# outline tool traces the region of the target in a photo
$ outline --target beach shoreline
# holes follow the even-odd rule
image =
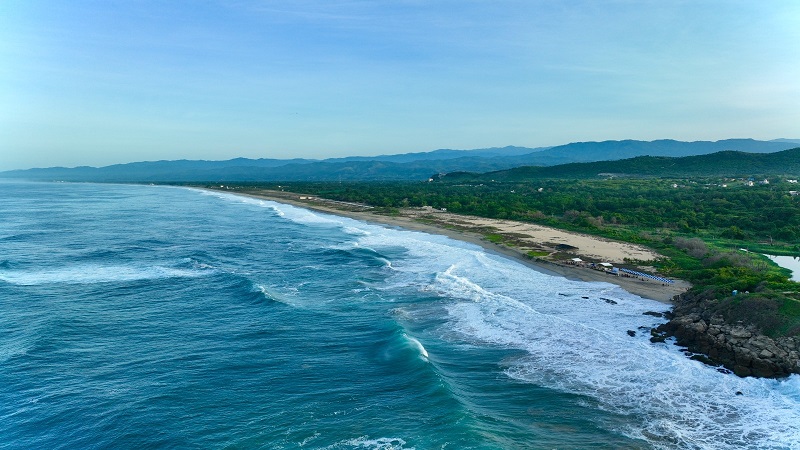
[[[620,262],[625,258],[646,260],[659,256],[650,250],[630,244],[543,226],[503,220],[463,216],[427,208],[405,208],[397,215],[378,214],[373,207],[354,203],[340,202],[298,193],[260,189],[232,189],[222,186],[218,188],[199,187],[204,189],[283,203],[324,213],[397,228],[447,236],[452,239],[468,242],[479,246],[488,251],[514,260],[528,267],[546,274],[584,282],[604,282],[616,285],[629,293],[671,305],[673,297],[686,291],[692,286],[687,282],[677,279],[672,285],[633,277],[623,277],[585,267],[528,256],[529,245],[559,245],[559,241],[567,240],[581,245],[570,249],[575,255],[590,259]],[[515,241],[513,246],[500,242],[492,242],[486,238],[486,233],[497,233]]]

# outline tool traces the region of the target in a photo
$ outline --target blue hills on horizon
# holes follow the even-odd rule
[[[658,156],[677,157],[702,155],[725,151],[735,151],[751,153],[772,153],[800,146],[800,140],[788,139],[761,141],[750,139],[735,139],[687,142],[666,139],[651,141],[625,140],[620,141],[578,142],[552,147],[529,148],[512,146],[469,150],[442,149],[426,152],[373,156],[355,156],[320,160],[302,159],[237,158],[221,161],[195,160],[145,161],[99,167],[84,166],[71,168],[59,167],[26,169],[0,172],[0,177],[41,181],[146,182],[247,182],[270,181],[377,181],[424,180],[437,173],[462,172],[478,173],[510,169],[525,166],[552,166],[573,163],[619,160],[641,156]]]

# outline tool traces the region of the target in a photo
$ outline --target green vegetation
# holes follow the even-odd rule
[[[494,218],[528,221],[598,234],[617,239],[647,242],[651,238],[639,236],[642,232],[657,233],[664,236],[674,234],[700,237],[720,247],[751,247],[778,254],[796,254],[800,252],[800,245],[792,244],[800,240],[800,196],[791,196],[788,191],[800,188],[773,177],[768,185],[744,186],[744,181],[727,179],[616,179],[606,180],[545,180],[535,183],[479,183],[457,184],[440,182],[424,183],[283,183],[283,188],[290,191],[303,192],[327,198],[390,208],[431,206],[437,209],[445,208],[450,212]],[[276,190],[277,185],[258,185]]]
[[[653,156],[640,156],[621,160],[563,164],[549,167],[541,167],[527,166],[480,174],[464,172],[449,174],[441,178],[451,182],[486,181],[522,182],[546,179],[584,179],[618,177],[698,177],[721,176],[741,176],[800,173],[800,147],[773,153],[761,154],[732,151],[725,151],[703,155],[679,157]]]
[[[488,234],[484,236],[487,240],[493,243],[503,243],[504,239],[503,235],[497,234]]]
[[[666,257],[654,264],[664,275],[689,280],[696,291],[715,298],[717,312],[732,321],[743,320],[756,325],[768,335],[800,335],[800,284],[790,281],[786,272],[759,254],[800,255],[800,196],[790,194],[799,185],[786,182],[786,177],[771,177],[768,184],[747,184],[747,179],[715,178],[619,178],[583,180],[544,179],[533,182],[447,182],[448,176],[436,182],[410,183],[282,183],[282,189],[343,201],[363,203],[388,209],[427,206],[456,213],[532,222],[644,245],[654,249]],[[489,241],[506,243],[505,237],[491,233],[486,236]],[[257,185],[269,189],[276,189],[277,185]]]

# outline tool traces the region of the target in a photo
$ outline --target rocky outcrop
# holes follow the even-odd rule
[[[658,327],[653,340],[663,339],[664,335],[675,336],[678,345],[687,347],[690,352],[702,354],[708,358],[694,358],[713,365],[721,365],[742,377],[749,376],[774,378],[787,376],[794,373],[800,374],[800,339],[793,337],[782,337],[774,339],[763,334],[754,326],[741,323],[727,323],[722,316],[715,313],[709,302],[700,295],[689,293],[677,297],[670,321]]]

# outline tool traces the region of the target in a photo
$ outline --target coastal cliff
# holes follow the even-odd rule
[[[691,291],[675,297],[675,303],[672,313],[668,316],[670,321],[658,327],[654,332],[653,340],[661,340],[668,336],[675,336],[678,345],[687,347],[689,351],[698,354],[692,357],[711,365],[721,365],[742,377],[751,376],[755,377],[778,378],[800,373],[800,337],[783,337],[773,338],[763,334],[756,324],[740,321],[732,322],[720,313],[719,302],[708,295]]]

